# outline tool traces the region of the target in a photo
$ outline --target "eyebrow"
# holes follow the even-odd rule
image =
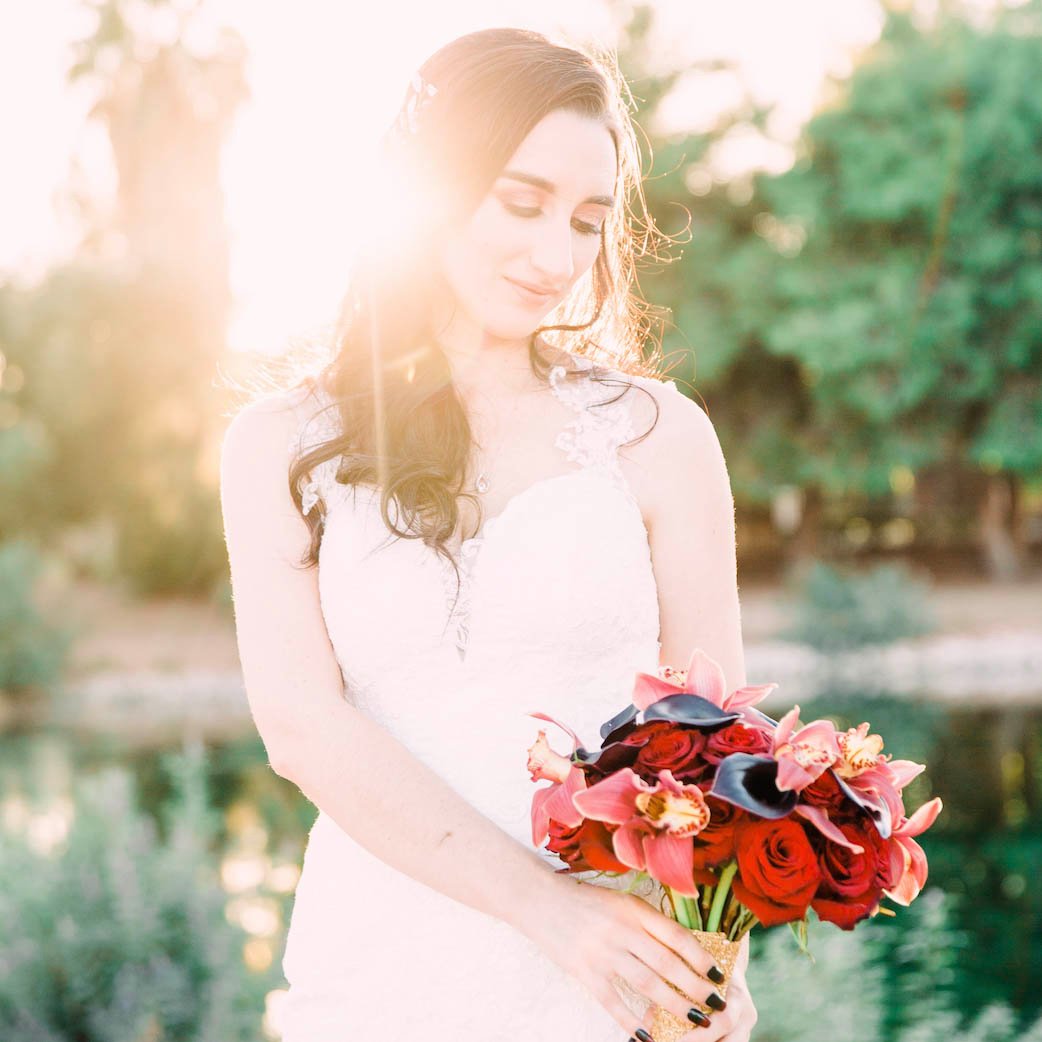
[[[557,188],[552,182],[539,176],[516,170],[507,170],[502,173],[500,177],[521,181],[533,185],[553,194]],[[583,203],[593,203],[610,208],[614,206],[615,200],[613,196],[597,195],[592,195],[583,200]]]

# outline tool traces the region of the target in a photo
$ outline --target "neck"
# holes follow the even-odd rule
[[[536,387],[536,378],[532,372],[527,342],[486,341],[476,350],[444,342],[439,337],[439,344],[449,360],[453,381],[463,395],[474,393],[488,395],[519,393]],[[567,361],[568,354],[541,340],[537,344],[537,352],[553,364]]]
[[[446,306],[435,323],[436,341],[449,361],[453,381],[462,394],[518,393],[532,388],[535,381],[531,371],[528,337],[499,337],[476,323],[459,307],[450,309]],[[567,362],[568,355],[552,346],[540,337],[537,344],[537,352],[552,363]]]

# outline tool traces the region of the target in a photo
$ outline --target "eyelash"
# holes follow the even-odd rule
[[[517,216],[531,218],[539,215],[540,211],[536,208],[519,207],[509,203],[503,202],[502,204],[507,211]],[[581,234],[593,236],[602,234],[603,226],[595,226],[581,221],[576,223],[576,228]]]

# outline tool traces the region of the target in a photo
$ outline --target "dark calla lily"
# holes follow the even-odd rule
[[[614,742],[610,744],[605,744],[601,749],[594,751],[578,750],[583,754],[578,766],[596,765],[600,772],[607,773],[632,765],[639,752],[639,747],[618,742]]]
[[[727,711],[710,701],[697,695],[681,693],[665,697],[648,706],[644,711],[644,721],[659,720],[671,721],[696,728],[704,732],[712,732],[723,728],[741,719],[742,713],[735,711]]]
[[[621,741],[625,738],[640,726],[639,722],[634,719],[629,721],[607,734],[602,741],[602,747]]]
[[[869,815],[882,839],[889,839],[892,829],[892,816],[889,806],[885,800],[861,789],[849,785],[839,774],[832,770],[833,775],[844,794]]]
[[[606,742],[613,737],[613,732],[624,725],[634,721],[639,711],[637,706],[631,703],[621,711],[600,726],[599,732],[602,740],[602,744]]]
[[[796,805],[798,797],[796,792],[779,790],[775,783],[778,771],[778,762],[772,757],[733,752],[720,761],[710,794],[764,818],[775,819],[788,815]]]

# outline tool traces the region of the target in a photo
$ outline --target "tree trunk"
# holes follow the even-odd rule
[[[822,526],[824,510],[824,500],[820,489],[816,486],[808,486],[804,491],[802,515],[799,526],[788,541],[786,549],[787,564],[790,568],[799,566],[821,555]]]
[[[978,515],[980,547],[989,576],[996,581],[1007,581],[1020,577],[1023,565],[1021,543],[1015,536],[1016,495],[1015,490],[1016,476],[1001,472],[988,476]]]

